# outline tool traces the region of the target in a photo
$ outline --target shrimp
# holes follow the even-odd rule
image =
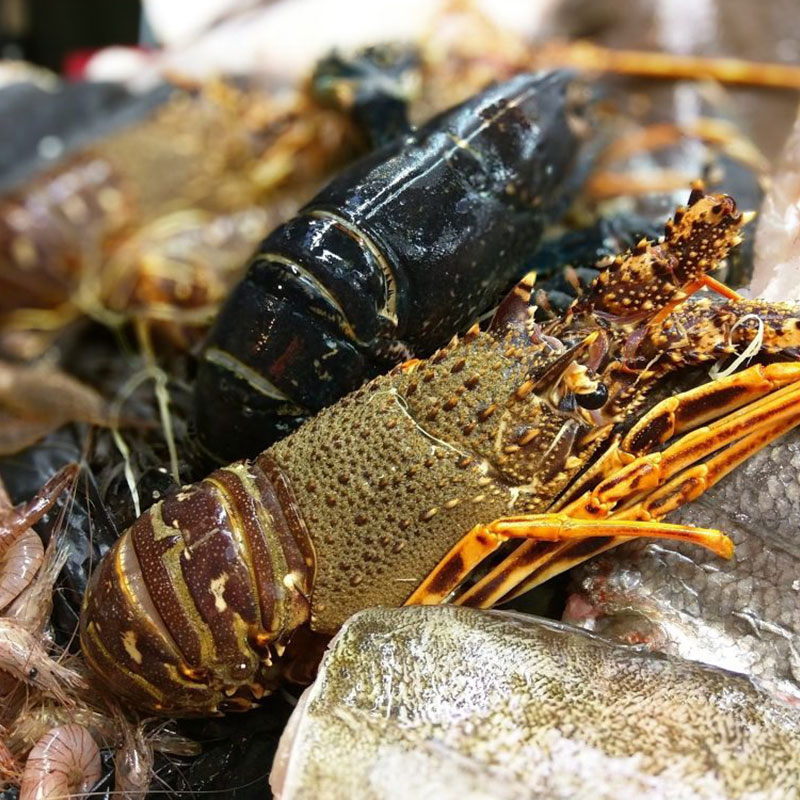
[[[154,751],[153,744],[145,737],[144,722],[135,727],[120,719],[123,736],[122,741],[116,751],[115,758],[115,781],[114,790],[117,795],[124,800],[144,800],[147,794],[153,773]]]
[[[88,688],[84,678],[77,672],[60,664],[51,658],[41,643],[16,621],[6,618],[0,618],[0,670],[8,673],[13,677],[30,685],[66,704],[70,702],[70,692]]]
[[[46,552],[38,535],[29,527],[22,527],[23,520],[31,524],[44,514],[72,481],[76,470],[75,465],[69,465],[54,476],[34,499],[24,506],[13,508],[4,487],[0,481],[0,609],[6,619],[12,619],[32,634],[44,630],[51,613],[54,584],[69,554],[59,544],[56,534],[52,537]]]
[[[25,707],[8,727],[6,738],[6,744],[17,759],[27,755],[36,742],[53,729],[69,724],[78,724],[87,729],[96,741],[115,742],[120,739],[119,722],[106,711],[95,708],[78,698],[74,704],[68,707],[50,699],[42,698],[36,704]]]
[[[38,493],[26,503],[8,509],[0,508],[0,548],[5,548],[27,529],[40,520],[53,506],[59,497],[73,482],[79,469],[78,465],[73,463],[65,466],[49,479]]]
[[[40,537],[31,529],[27,529],[3,551],[0,549],[0,610],[10,605],[31,582],[39,569],[44,558],[44,550]]]
[[[17,538],[7,537],[0,537],[0,610],[6,608],[29,584],[40,567],[44,557],[44,549],[40,538],[30,527],[20,533]],[[4,486],[0,480],[0,512],[9,511],[13,506]]]
[[[44,555],[44,565],[39,571],[34,580],[29,583],[5,612],[5,618],[13,620],[26,630],[33,634],[44,630],[51,616],[53,604],[53,590],[55,582],[69,555],[67,549],[60,545],[55,535],[54,535]]]
[[[202,751],[198,743],[175,732],[169,722],[146,719],[134,726],[118,709],[115,714],[116,732],[119,737],[114,759],[115,769],[114,793],[124,800],[143,800],[147,795],[152,779],[159,779],[153,769],[155,752],[172,756],[184,757],[197,756]]]
[[[86,728],[76,724],[68,724],[51,730],[38,741],[29,754],[22,777],[20,800],[44,800],[50,798],[83,797],[91,789],[101,776],[101,763],[99,747]]]

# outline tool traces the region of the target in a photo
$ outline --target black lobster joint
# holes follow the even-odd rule
[[[494,86],[438,116],[417,131],[371,154],[338,176],[295,217],[268,236],[253,257],[245,277],[222,308],[200,363],[195,395],[195,417],[202,447],[216,457],[230,459],[254,454],[296,427],[305,417],[330,404],[386,368],[413,355],[426,356],[497,301],[536,246],[549,213],[562,200],[578,145],[568,72],[523,74]]]

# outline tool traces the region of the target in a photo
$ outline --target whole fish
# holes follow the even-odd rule
[[[702,798],[795,798],[800,796],[800,713],[757,690],[747,678],[619,645],[559,623],[520,615],[444,606],[369,610],[351,618],[331,645],[315,684],[307,690],[283,735],[270,781],[280,800],[308,798],[386,800],[397,798],[568,798],[572,800],[628,797],[691,800]]]
[[[667,543],[659,544],[631,542],[577,570],[573,584],[575,589],[568,602],[563,620],[630,642],[640,643],[667,653],[746,673],[771,690],[800,703],[800,434],[794,432],[766,448],[692,504],[681,509],[673,518],[685,524],[720,526],[733,538],[736,547],[734,559],[728,562],[706,558],[705,554]]]

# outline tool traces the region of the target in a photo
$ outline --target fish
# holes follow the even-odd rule
[[[438,799],[539,798],[602,800],[636,796],[642,800],[800,797],[800,711],[759,690],[749,679],[726,671],[652,654],[641,648],[622,645],[559,622],[503,611],[483,611],[455,606],[370,609],[352,616],[331,643],[315,683],[303,695],[282,738],[271,775],[271,786],[278,800],[361,798],[368,800],[429,797]]]

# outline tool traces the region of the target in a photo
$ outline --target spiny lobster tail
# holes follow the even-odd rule
[[[307,619],[314,566],[311,544],[286,479],[270,458],[263,454],[254,463],[237,462],[151,507],[119,540],[94,575],[85,598],[81,639],[83,652],[95,672],[106,679],[112,688],[144,709],[177,715],[247,708],[276,684],[272,661],[282,652],[287,636]]]
[[[562,329],[569,326],[573,319],[594,314],[608,315],[615,323],[626,324],[644,320],[672,307],[698,288],[694,283],[719,266],[731,248],[741,241],[739,231],[746,218],[736,207],[735,201],[728,195],[701,195],[698,187],[692,190],[688,207],[679,208],[672,219],[666,223],[664,240],[653,242],[643,239],[628,253],[617,256],[595,280],[587,293],[572,304],[564,320],[554,323],[555,328]]]

